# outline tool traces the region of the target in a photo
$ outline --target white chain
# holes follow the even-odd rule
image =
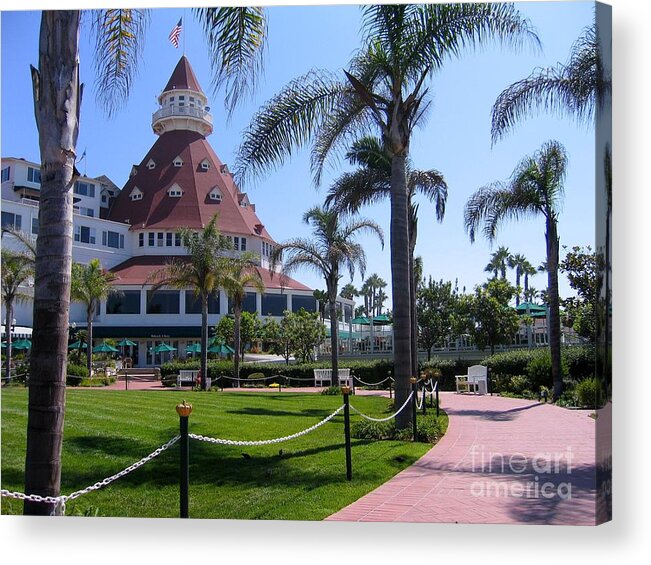
[[[407,398],[404,403],[398,411],[391,415],[385,418],[379,419],[373,418],[363,413],[356,408],[351,404],[350,407],[351,409],[361,416],[361,417],[370,421],[379,422],[384,422],[396,417],[402,410],[406,407],[413,396],[413,390]]]
[[[227,445],[244,446],[266,445],[284,442],[308,434],[329,421],[342,411],[345,405],[341,405],[337,410],[315,425],[300,432],[288,436],[267,440],[254,441],[222,439],[218,438],[211,438],[194,434],[189,434],[190,438],[210,443]]]
[[[423,388],[423,396],[418,401],[418,395],[416,405],[418,410],[419,408],[419,411],[422,407],[425,395],[425,392]]]
[[[34,495],[29,495],[19,492],[13,492],[3,489],[0,492],[0,496],[10,498],[35,502],[41,502],[60,505],[62,514],[65,514],[65,505],[68,500],[72,500],[82,495],[103,487],[142,466],[176,443],[180,438],[180,436],[176,436],[147,456],[118,473],[84,489],[74,492],[69,495],[61,495],[57,497]]]
[[[391,380],[393,381],[394,379],[390,377],[386,377],[386,378],[378,382],[374,383],[368,383],[364,381],[363,381],[357,377],[354,377],[356,381],[362,384],[362,385],[371,386],[377,386],[387,381],[387,380]]]

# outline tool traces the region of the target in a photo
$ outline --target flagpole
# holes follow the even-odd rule
[[[183,37],[183,54],[185,57],[185,40],[186,34],[184,29],[182,29]],[[183,12],[183,20],[185,20],[186,9],[184,7]],[[185,23],[184,21],[184,25],[188,25]]]

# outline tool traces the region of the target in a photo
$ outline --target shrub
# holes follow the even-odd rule
[[[71,386],[80,386],[83,380],[89,378],[88,370],[86,366],[74,364],[68,364],[67,368],[66,385]]]
[[[321,391],[322,396],[323,395],[342,395],[341,388],[337,386],[329,386]]]
[[[362,439],[378,440],[391,439],[395,433],[395,426],[390,422],[376,422],[365,420],[353,423],[351,427],[351,435],[353,438]]]
[[[599,402],[599,381],[595,378],[589,378],[581,381],[577,384],[574,393],[579,407],[584,407],[595,408]]]

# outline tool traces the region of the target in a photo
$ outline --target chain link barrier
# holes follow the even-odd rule
[[[363,385],[368,386],[378,386],[389,380],[395,382],[393,378],[391,377],[387,377],[384,379],[375,383],[368,383],[364,381],[363,381],[357,377],[354,377],[355,380]]]
[[[218,438],[212,438],[195,434],[189,434],[189,438],[215,444],[238,446],[257,446],[274,444],[292,440],[307,434],[317,429],[332,419],[344,409],[344,405],[342,405],[325,419],[310,427],[304,430],[288,436],[266,440],[259,440],[255,441],[251,440],[233,440]]]
[[[116,474],[94,484],[84,489],[76,491],[68,495],[61,495],[57,497],[34,495],[30,495],[19,492],[13,492],[3,489],[0,492],[0,496],[4,497],[33,502],[40,502],[52,504],[56,504],[61,515],[65,514],[65,506],[67,501],[75,499],[85,494],[101,488],[137,469],[156,457],[180,440],[179,434],[150,454]]]
[[[412,390],[407,398],[403,404],[400,409],[393,414],[385,418],[378,419],[369,416],[359,411],[356,407],[351,404],[350,407],[351,409],[363,418],[370,421],[379,422],[384,422],[396,417],[408,405],[412,398],[414,394]]]

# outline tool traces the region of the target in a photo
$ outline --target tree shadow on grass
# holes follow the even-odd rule
[[[227,410],[224,413],[231,414],[254,416],[290,416],[294,417],[301,416],[311,416],[323,418],[327,417],[332,412],[324,412],[324,409],[320,408],[296,410],[294,411],[276,410],[258,407],[244,407],[239,409]]]

